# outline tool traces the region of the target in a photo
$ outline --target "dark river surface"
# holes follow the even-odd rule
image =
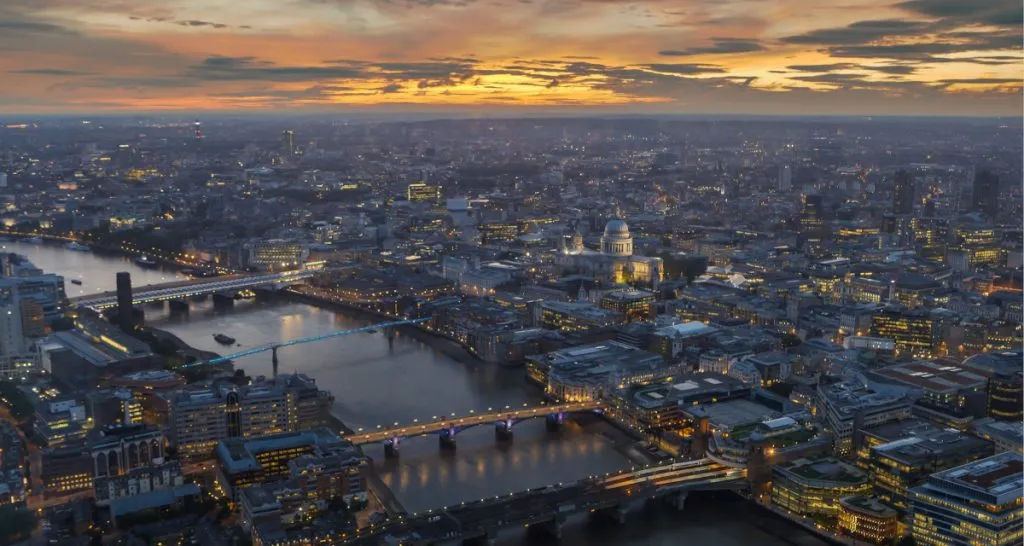
[[[449,357],[425,343],[399,333],[391,344],[382,334],[359,333],[280,349],[280,371],[306,373],[337,397],[333,413],[353,429],[386,426],[453,412],[461,414],[489,408],[538,403],[540,391],[525,382],[523,371]],[[517,424],[513,444],[500,449],[495,443],[492,427],[481,426],[458,433],[458,450],[452,455],[440,454],[435,436],[406,439],[397,462],[385,462],[379,447],[367,447],[367,453],[379,462],[377,471],[409,512],[413,512],[628,468],[630,462],[605,438],[571,425],[558,434],[547,434],[542,419]],[[211,300],[191,302],[189,313],[171,313],[166,306],[143,305],[147,325],[170,331],[194,347],[224,354],[269,342],[312,336],[367,325],[369,321],[307,304],[283,301],[239,301],[231,309],[214,309]],[[752,525],[744,504],[725,501],[703,506],[700,498],[692,498],[683,513],[652,507],[632,516],[634,522],[625,526],[582,519],[565,527],[561,545],[700,545],[729,546],[786,544]],[[36,245],[6,242],[2,251],[22,254],[45,271],[64,275],[69,297],[113,289],[116,271],[130,271],[135,287],[183,278],[172,270],[140,268],[127,258],[66,250],[61,244]],[[269,353],[239,358],[234,362],[251,376],[272,375]],[[500,542],[509,544],[544,543],[544,537],[512,530]],[[212,335],[221,332],[235,338],[240,346],[231,349],[215,342]],[[73,278],[82,280],[81,287],[70,283]]]

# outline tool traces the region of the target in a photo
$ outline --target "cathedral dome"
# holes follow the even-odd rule
[[[605,236],[617,236],[621,237],[625,236],[629,236],[629,228],[625,221],[620,219],[611,219],[606,225],[604,232]]]
[[[601,240],[602,253],[613,256],[627,257],[632,255],[633,251],[633,239],[629,232],[628,226],[625,221],[618,219],[611,219],[607,224]]]

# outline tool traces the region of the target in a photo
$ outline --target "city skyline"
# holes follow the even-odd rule
[[[821,3],[798,0],[766,2],[749,0],[674,2],[663,0],[326,0],[254,1],[238,4],[221,1],[28,0],[0,8],[0,71],[6,75],[0,112],[31,114],[161,111],[456,111],[512,115],[534,111],[659,114],[908,115],[1020,116],[1021,110],[1021,13],[1019,3],[928,0]]]

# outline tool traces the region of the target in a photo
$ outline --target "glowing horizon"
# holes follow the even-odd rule
[[[738,113],[837,115],[1022,115],[1021,11],[1019,2],[955,0],[838,0],[832,3],[803,0],[253,0],[237,3],[226,0],[23,0],[0,9],[0,72],[6,76],[0,89],[0,111],[22,113],[170,111],[259,111],[397,108],[426,111],[449,109],[592,109],[596,111],[677,114]]]

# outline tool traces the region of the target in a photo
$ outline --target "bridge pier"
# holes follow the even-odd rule
[[[385,440],[384,445],[385,459],[394,459],[399,457],[399,448],[400,438],[396,437]]]
[[[456,447],[456,429],[453,427],[440,430],[439,437],[439,447],[442,451],[451,452],[455,451]]]
[[[539,527],[548,533],[548,534],[559,541],[562,537],[562,528],[565,521],[565,517],[560,515],[556,515],[550,520],[539,524]]]
[[[500,442],[505,442],[513,440],[513,422],[510,418],[509,420],[501,421],[495,423],[495,438]]]
[[[169,301],[169,307],[172,312],[176,311],[179,312],[189,312],[189,304],[188,300],[184,299],[174,299]]]
[[[494,546],[497,542],[497,531],[489,531],[485,534],[460,540],[459,543],[465,546],[468,546],[482,544],[488,546]]]
[[[556,432],[560,431],[564,423],[564,413],[560,412],[559,413],[547,415],[545,420],[546,428],[548,432]]]
[[[688,495],[688,491],[679,491],[681,492],[670,493],[663,498],[665,502],[678,511],[682,511],[685,509],[685,505]]]
[[[212,299],[215,307],[219,307],[224,308],[229,307],[233,307],[235,298],[234,293],[225,291],[217,292],[212,295]]]

